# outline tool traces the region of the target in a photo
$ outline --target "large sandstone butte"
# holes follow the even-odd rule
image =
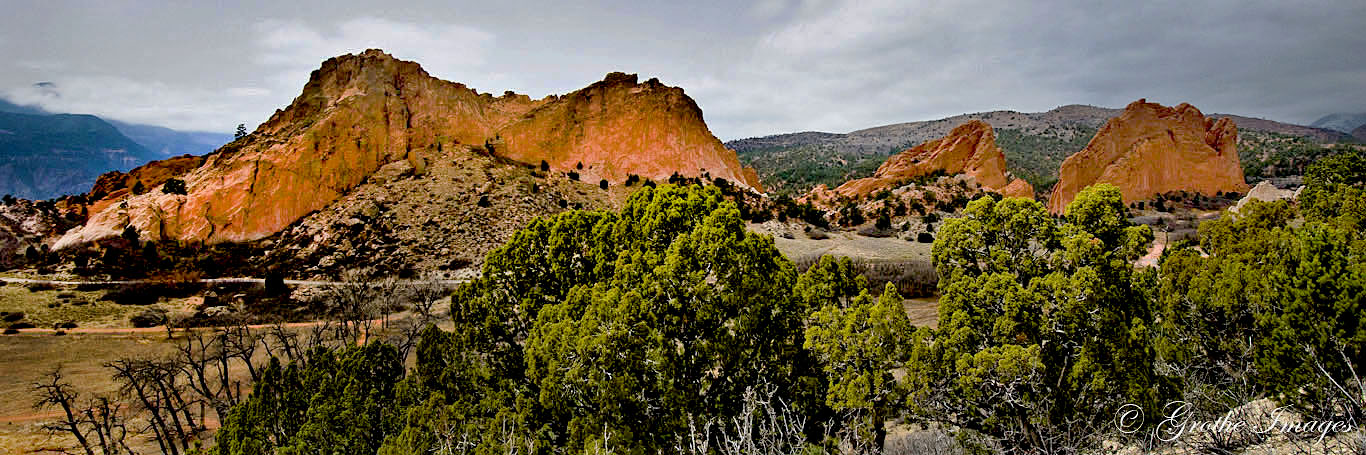
[[[675,172],[685,176],[709,175],[759,189],[760,184],[755,171],[742,167],[735,152],[725,148],[706,128],[701,109],[679,88],[669,87],[654,79],[639,84],[635,75],[611,72],[604,80],[534,108],[517,121],[498,131],[502,144],[495,143],[494,150],[496,154],[527,163],[548,162],[553,169],[567,170],[576,169],[587,182],[605,179],[615,182],[624,181],[632,174],[655,179],[666,179]]]
[[[582,164],[583,181],[623,182],[631,175],[663,180],[675,173],[688,177],[706,175],[758,189],[758,178],[710,133],[696,104],[680,90],[651,80],[639,85],[634,75],[610,73],[605,80],[564,96],[551,96],[538,100],[510,92],[498,97],[430,76],[416,63],[397,59],[377,49],[328,59],[313,74],[300,95],[251,134],[210,154],[202,165],[184,175],[189,195],[168,195],[149,187],[146,194],[133,196],[93,213],[85,226],[67,233],[57,244],[58,248],[115,236],[131,223],[145,238],[205,242],[250,241],[268,237],[308,213],[322,209],[358,185],[384,164],[406,159],[419,171],[446,147],[488,147],[495,154],[536,166],[544,159],[554,170],[570,171]]]
[[[1156,195],[1172,191],[1192,191],[1211,196],[1219,192],[1243,192],[1248,189],[1236,150],[1237,128],[1230,118],[1213,119],[1205,117],[1197,108],[1185,103],[1170,108],[1141,99],[1128,105],[1123,112],[1106,123],[1084,149],[1066,158],[1061,165],[1058,182],[1054,187],[1048,202],[1049,211],[1061,214],[1079,192],[1088,186],[1099,183],[1113,184],[1121,190],[1125,202],[1148,199]]]
[[[925,142],[890,158],[879,167],[872,177],[853,180],[840,185],[835,191],[841,195],[855,197],[866,196],[881,190],[899,187],[908,179],[942,170],[950,175],[962,173],[971,177],[986,190],[994,191],[1008,197],[1033,198],[1033,188],[1025,180],[1015,178],[1007,173],[1004,154],[995,142],[994,131],[990,125],[980,120],[971,120],[956,127],[945,137]]]

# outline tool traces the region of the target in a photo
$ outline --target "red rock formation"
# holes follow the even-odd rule
[[[941,170],[949,174],[964,173],[971,177],[985,189],[997,192],[1005,196],[1033,198],[1033,190],[1027,181],[1011,177],[1006,170],[1004,154],[995,144],[994,131],[990,125],[979,120],[972,120],[954,128],[947,136],[918,145],[890,158],[880,166],[872,177],[848,181],[833,191],[846,196],[865,196],[881,190],[898,187],[907,179]]]
[[[701,109],[679,88],[665,86],[655,78],[639,84],[635,75],[611,72],[604,80],[535,108],[518,121],[499,132],[505,147],[494,146],[496,154],[527,163],[548,162],[552,169],[564,171],[576,169],[586,182],[604,179],[615,182],[625,181],[631,174],[663,181],[675,172],[688,177],[706,174],[713,178],[722,178],[755,188],[761,188],[756,173],[741,166],[735,153],[725,148],[705,126]]]
[[[539,100],[508,92],[500,97],[479,93],[462,85],[433,78],[414,62],[398,60],[378,50],[332,58],[323,63],[291,105],[277,112],[250,136],[227,145],[207,157],[202,166],[184,176],[190,194],[181,196],[150,192],[93,214],[87,225],[62,237],[58,248],[119,234],[128,223],[138,228],[145,238],[214,242],[254,240],[269,236],[310,212],[323,208],[362,182],[384,164],[405,159],[420,167],[427,154],[460,144],[489,145],[495,154],[533,164],[546,160],[556,169],[567,170],[582,161],[588,176],[621,183],[631,174],[659,180],[676,172],[685,176],[712,175],[758,189],[759,183],[707,129],[697,106],[680,90],[651,81],[637,85],[635,77],[613,72],[603,81],[563,97],[552,96]]]
[[[1221,191],[1244,192],[1248,189],[1240,164],[1236,148],[1237,130],[1232,120],[1207,118],[1195,107],[1184,103],[1174,107],[1167,107],[1141,99],[1129,105],[1119,116],[1108,121],[1084,149],[1066,158],[1060,167],[1059,178],[1048,201],[1049,211],[1061,214],[1079,191],[1090,185],[1103,182],[1113,184],[1121,189],[1125,202],[1144,200],[1165,192],[1184,190],[1213,195]]]
[[[140,182],[146,192],[158,187],[171,178],[180,177],[202,165],[205,160],[204,156],[182,155],[175,157],[154,161],[135,168],[126,173],[115,171],[106,173],[99,176],[91,190],[86,196],[90,204],[87,210],[91,213],[98,213],[112,204],[130,196],[133,188]]]

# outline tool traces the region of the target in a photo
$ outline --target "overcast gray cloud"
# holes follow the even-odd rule
[[[295,97],[309,74],[325,57],[377,47],[422,64],[431,74],[488,92],[511,90],[537,97],[582,87],[611,71],[629,71],[684,87],[702,106],[713,132],[724,139],[802,130],[841,131],[992,109],[1040,111],[1072,102],[1117,107],[1141,97],[1168,104],[1190,102],[1207,112],[1228,112],[1307,124],[1325,113],[1366,111],[1365,2],[1154,1],[1150,2],[1061,2],[765,0],[738,7],[732,2],[459,3],[418,1],[382,4],[335,0],[327,2],[265,2],[230,5],[167,5],[139,2],[5,2],[6,18],[0,18],[0,57],[12,63],[0,76],[0,94],[16,102],[182,129],[228,131],[237,123],[257,124]]]

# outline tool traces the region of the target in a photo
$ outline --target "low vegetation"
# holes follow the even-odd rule
[[[150,388],[124,426],[150,429],[167,453],[188,453],[209,434],[200,424],[210,411],[223,423],[208,452],[226,455],[278,453],[785,453],[1097,453],[1123,445],[1147,452],[1240,451],[1269,440],[1249,433],[1231,437],[1207,433],[1163,443],[1157,418],[1121,431],[1114,423],[1116,412],[1131,407],[1157,417],[1172,400],[1190,402],[1193,419],[1212,419],[1262,399],[1311,420],[1366,421],[1358,369],[1366,359],[1366,260],[1366,155],[1346,152],[1309,167],[1299,202],[1249,203],[1239,215],[1202,224],[1196,241],[1173,244],[1154,269],[1132,266],[1154,239],[1149,227],[1132,224],[1118,188],[1099,184],[1080,193],[1060,219],[1033,200],[979,197],[933,232],[932,269],[821,258],[794,264],[778,252],[772,238],[748,231],[739,206],[718,185],[644,185],[619,212],[573,210],[535,220],[486,257],[481,277],[454,290],[432,289],[421,305],[403,302],[399,288],[372,281],[338,289],[327,298],[329,343],[250,342],[270,355],[258,357],[231,350],[188,348],[183,360],[109,364],[129,391],[161,381],[167,388]],[[234,352],[253,385],[250,394],[214,386],[202,392],[193,372],[203,353]],[[914,327],[903,308],[903,297],[929,286],[940,293],[937,326]],[[450,296],[450,330],[437,328],[429,314],[437,297]],[[61,403],[63,381],[58,373],[41,387],[48,407]],[[84,436],[100,435],[100,423],[78,419],[56,424]],[[237,344],[227,328],[185,339]],[[1277,447],[1309,451],[1315,436],[1283,438]],[[417,316],[389,325],[385,316],[405,308]],[[1328,439],[1352,444],[1352,437],[1328,433]]]
[[[775,194],[797,196],[805,193],[820,184],[833,188],[849,180],[872,176],[874,172],[887,158],[908,148],[913,144],[901,147],[892,147],[875,152],[860,148],[846,151],[838,147],[818,145],[806,145],[739,150],[738,155],[743,164],[756,168],[765,187]]]
[[[996,141],[1006,157],[1007,170],[1016,176],[1025,179],[1041,195],[1046,195],[1059,178],[1057,174],[1063,160],[1067,157],[1084,149],[1097,132],[1096,128],[1080,125],[1047,126],[1043,131],[1031,132],[1014,129],[1001,129],[996,131]]]
[[[1350,144],[1323,145],[1305,137],[1267,132],[1255,131],[1240,131],[1238,147],[1240,163],[1248,180],[1253,182],[1265,179],[1293,177],[1303,176],[1312,163],[1326,157],[1363,149],[1362,145]]]

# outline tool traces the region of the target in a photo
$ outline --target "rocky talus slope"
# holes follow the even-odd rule
[[[505,243],[515,231],[537,217],[569,209],[611,209],[622,203],[634,187],[611,185],[605,191],[596,184],[575,181],[558,172],[543,172],[473,151],[468,147],[458,147],[432,157],[425,169],[417,169],[404,160],[383,166],[355,189],[323,209],[306,216],[259,243],[264,252],[261,263],[268,267],[279,267],[303,277],[338,277],[348,270],[369,270],[380,275],[431,275],[454,279],[477,269],[489,251]]]

